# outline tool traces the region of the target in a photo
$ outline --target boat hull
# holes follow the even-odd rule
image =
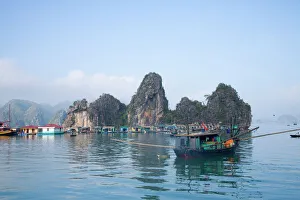
[[[297,134],[293,135],[289,135],[293,138],[295,138],[300,137],[300,134]]]
[[[12,136],[17,135],[17,132],[10,130],[6,130],[4,131],[0,131],[0,136]]]
[[[235,152],[236,146],[236,145],[233,146],[228,148],[220,149],[210,150],[192,149],[183,149],[185,148],[177,149],[175,147],[174,151],[177,157],[186,158],[196,158],[208,156],[215,155],[231,154]]]

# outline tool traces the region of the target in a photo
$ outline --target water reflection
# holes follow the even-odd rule
[[[255,188],[256,182],[251,176],[246,176],[248,170],[253,170],[246,167],[252,162],[252,152],[253,148],[251,139],[247,141],[242,141],[234,154],[223,156],[217,156],[205,157],[197,159],[190,159],[176,158],[174,162],[174,167],[176,170],[176,184],[179,186],[176,191],[195,193],[209,194],[231,196],[238,198],[258,198],[262,198],[259,188]]]
[[[174,164],[176,171],[177,180],[176,178],[176,184],[180,185],[179,191],[195,192],[206,193],[214,193],[224,195],[227,193],[219,188],[238,188],[237,178],[233,178],[237,176],[236,172],[239,168],[238,169],[239,158],[236,154],[228,157],[218,156],[209,157],[198,159],[190,159],[186,160],[181,158],[176,158]]]
[[[174,165],[176,169],[176,175],[179,176],[183,176],[191,178],[194,177],[199,177],[203,175],[224,176],[234,176],[235,174],[235,170],[234,170],[237,166],[239,159],[238,155],[233,154],[235,155],[227,156],[217,156],[207,157],[196,159],[192,159],[176,158],[174,164]]]
[[[150,146],[142,146],[136,145],[130,147],[131,153],[131,157],[133,161],[133,167],[140,172],[132,179],[138,180],[142,185],[135,188],[141,188],[146,190],[155,191],[167,191],[170,190],[162,186],[163,183],[167,182],[165,178],[164,178],[167,174],[166,166],[168,166],[167,161],[169,157],[168,150],[164,148],[154,148]],[[154,144],[159,144],[166,145],[165,138],[152,133],[147,133],[145,134],[140,134],[136,136],[134,135],[129,135],[128,138],[137,141],[141,143]],[[149,195],[142,198],[146,199],[155,199],[158,197]],[[162,159],[161,155],[164,155],[164,159]]]

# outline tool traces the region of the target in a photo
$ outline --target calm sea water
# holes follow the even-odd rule
[[[113,138],[154,144],[173,145],[174,139],[162,134],[88,134],[71,137],[67,135],[56,136],[0,137],[0,199],[300,199],[300,139],[292,138],[287,133],[242,142],[238,148],[235,155],[214,157],[203,159],[192,159],[186,160],[176,158],[172,149],[132,145],[111,140]],[[294,128],[276,124],[259,124],[260,128],[254,135]]]

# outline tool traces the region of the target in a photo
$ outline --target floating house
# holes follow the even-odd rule
[[[153,130],[153,127],[149,126],[145,126],[141,129],[143,129],[145,133],[155,132]]]
[[[26,126],[25,126],[21,128],[21,132],[28,135],[36,135],[38,132],[38,126],[30,125]]]
[[[181,124],[177,124],[176,126],[178,130],[178,132],[182,133],[185,132],[186,132],[186,125]]]
[[[102,133],[112,133],[116,132],[115,127],[113,126],[103,126],[102,131]]]
[[[95,133],[101,133],[102,131],[102,127],[100,126],[95,126],[94,129],[93,129]]]
[[[90,127],[79,127],[81,128],[77,130],[80,130],[77,132],[82,133],[90,133]]]
[[[156,128],[157,132],[167,132],[166,125],[162,124],[159,124]]]
[[[130,132],[133,133],[141,133],[143,130],[144,129],[140,126],[134,126],[136,127],[131,127]]]
[[[120,132],[123,133],[127,133],[128,131],[128,127],[126,126],[121,126],[120,128]]]
[[[196,123],[192,124],[189,124],[189,130],[192,132],[200,132],[202,130],[202,126]]]
[[[55,124],[48,124],[44,126],[39,126],[38,129],[38,134],[41,135],[50,135],[61,134],[65,133],[63,131],[63,127]]]

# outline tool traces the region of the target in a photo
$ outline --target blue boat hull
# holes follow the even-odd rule
[[[182,148],[176,149],[175,147],[174,151],[177,157],[186,158],[196,158],[208,156],[215,155],[219,155],[230,154],[234,153],[236,148],[237,144],[233,146],[228,148],[218,149],[211,150],[195,149]]]

